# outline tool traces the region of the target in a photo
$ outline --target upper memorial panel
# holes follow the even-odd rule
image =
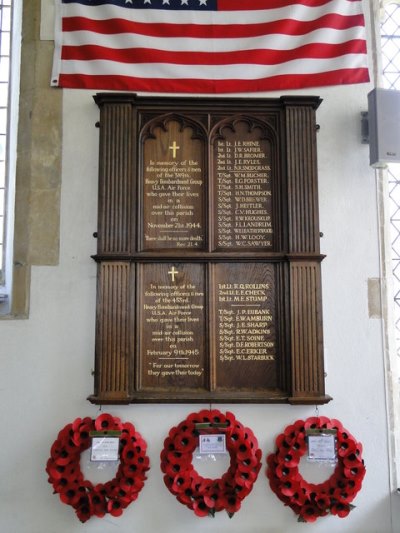
[[[206,241],[205,210],[206,186],[206,154],[207,146],[205,132],[201,132],[198,126],[180,116],[159,117],[147,124],[142,136],[142,155],[140,187],[141,191],[141,249],[145,251],[168,249],[203,249]]]
[[[245,249],[272,250],[274,242],[272,187],[273,176],[276,172],[276,144],[270,130],[265,123],[252,117],[234,117],[219,124],[213,133],[211,143],[214,210],[213,216],[214,226],[214,244],[216,249],[234,249],[241,250]]]

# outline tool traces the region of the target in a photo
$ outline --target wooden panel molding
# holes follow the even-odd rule
[[[322,327],[321,262],[319,235],[316,150],[316,112],[321,100],[317,97],[284,97],[276,99],[237,99],[140,97],[133,94],[99,93],[94,98],[100,109],[98,249],[94,259],[98,264],[95,383],[94,393],[89,399],[94,403],[175,402],[231,402],[321,404],[331,399],[325,394]]]

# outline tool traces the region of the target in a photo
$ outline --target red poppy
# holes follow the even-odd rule
[[[356,451],[357,447],[357,445],[355,441],[351,439],[347,439],[345,440],[339,441],[337,448],[337,452],[340,457],[343,457]]]
[[[57,439],[53,444],[51,447],[50,452],[51,459],[57,457],[63,447],[63,440]]]
[[[212,421],[212,411],[207,409],[204,409],[198,412],[198,416],[200,419],[202,423],[207,423]]]
[[[97,417],[94,423],[95,429],[98,431],[117,430],[121,429],[121,423],[120,419],[109,414],[103,413]]]
[[[65,477],[70,481],[75,481],[83,485],[84,485],[84,478],[80,468],[79,463],[78,465],[75,463],[71,463],[65,467],[64,473],[64,477]]]
[[[352,500],[357,493],[358,493],[361,488],[362,482],[364,476],[360,476],[359,478],[354,478],[345,480],[344,485],[344,487],[347,492],[352,498]]]
[[[227,495],[223,498],[224,502],[224,507],[228,513],[228,514],[232,515],[240,510],[241,506],[241,500],[234,494],[229,494],[231,495]]]
[[[277,460],[278,458],[278,465],[279,463],[283,464],[288,467],[295,467],[299,464],[300,458],[301,457],[299,452],[293,449],[288,451],[284,448],[278,453]]]
[[[308,500],[307,496],[306,491],[301,490],[297,492],[296,492],[291,496],[289,500],[290,506],[292,509],[297,506],[300,507],[304,506]]]
[[[294,450],[301,456],[306,453],[307,449],[307,438],[305,434],[306,433],[302,433],[297,436],[292,446],[293,451]]]
[[[135,440],[137,439],[139,435],[136,431],[136,429],[134,425],[130,422],[124,422],[121,432],[122,435],[126,435]]]
[[[281,492],[284,496],[288,496],[290,497],[297,493],[301,490],[301,487],[299,481],[295,480],[291,480],[287,479],[282,483],[281,488]]]
[[[126,508],[129,504],[137,498],[137,494],[134,491],[124,490],[120,484],[118,487],[114,488],[113,492],[110,495],[113,500],[117,501],[122,509]]]
[[[91,507],[88,503],[81,505],[75,509],[76,514],[79,519],[82,523],[84,523],[88,520],[89,520],[93,513],[93,511]],[[105,516],[103,515],[105,514],[101,515],[99,516]]]
[[[304,433],[305,432],[304,421],[302,420],[296,420],[293,425],[294,425],[298,434]]]
[[[192,491],[189,487],[182,492],[176,493],[176,497],[179,502],[186,506],[190,509],[192,509],[193,497]]]
[[[339,447],[342,443],[346,442],[355,441],[354,437],[352,437],[352,436],[347,430],[343,429],[343,430],[337,432],[337,438],[339,445]]]
[[[331,501],[327,494],[321,493],[323,494],[318,495],[315,500],[316,504],[321,511],[326,511],[330,508],[331,502]]]
[[[70,505],[75,506],[78,502],[82,495],[85,490],[81,486],[74,482],[73,482],[62,486],[63,487],[59,487],[59,491],[60,498],[62,502]]]
[[[289,448],[293,447],[298,448],[298,443],[299,435],[301,435],[298,430],[299,423],[296,423],[291,425],[286,428],[284,433],[283,433],[277,437],[277,447],[284,446]]]
[[[193,435],[192,431],[188,430],[179,432],[175,437],[173,441],[174,446],[175,450],[177,450],[183,453],[188,453],[194,451],[198,443],[198,438]]]
[[[252,489],[252,485],[244,486],[236,485],[235,488],[235,493],[237,497],[241,500],[244,500],[250,493]]]
[[[49,477],[52,480],[48,482],[52,482],[55,480],[60,479],[63,475],[67,466],[68,465],[59,465],[55,462],[53,458],[49,458],[46,465],[46,472],[48,473]]]
[[[365,474],[365,466],[361,463],[359,463],[358,466],[346,467],[344,469],[344,476],[348,478],[363,478]]]
[[[243,440],[239,443],[239,444],[235,446],[234,450],[232,450],[236,452],[236,458],[237,462],[239,462],[247,459],[251,454],[251,448],[252,450],[250,443]]]
[[[74,432],[73,430],[73,435],[72,439],[76,446],[80,446],[88,448],[90,445],[90,433],[94,428],[94,422],[90,418],[86,418],[81,421],[82,422],[78,425],[73,424]]]
[[[349,492],[347,492],[346,488],[335,488],[331,495],[333,501],[346,504],[350,502],[353,499],[352,494],[351,496]]]
[[[342,423],[338,420],[336,419],[331,419],[330,422],[330,429],[336,429],[338,433],[343,431],[343,427]]]
[[[184,421],[179,424],[173,437],[172,438],[173,441],[177,435],[181,433],[192,432],[196,433],[195,432],[195,425],[186,423],[186,421]]]
[[[58,432],[57,440],[62,441],[62,442],[73,434],[72,423],[68,424],[62,429],[61,429],[59,433]]]
[[[119,482],[119,487],[127,493],[131,495],[136,492],[138,492],[143,488],[146,477],[145,476],[139,477],[132,477],[128,476],[126,477],[122,477]]]
[[[362,461],[360,452],[357,449],[355,444],[350,451],[345,455],[343,455],[343,463],[346,467],[350,468],[355,467],[362,465]]]
[[[56,457],[54,458],[54,462],[58,465],[66,466],[67,465],[73,460],[74,454],[71,450],[69,450],[64,446],[60,451]]]
[[[210,510],[208,506],[206,504],[203,499],[199,499],[201,500],[194,500],[193,503],[193,510],[197,516],[202,517],[208,516],[210,514]]]
[[[304,428],[305,430],[310,429],[318,428],[320,427],[319,422],[319,417],[309,417],[304,423]]]
[[[204,496],[204,500],[206,504],[210,509],[214,509],[215,512],[219,512],[224,509],[224,506],[222,500],[221,495],[218,489],[215,488],[215,489],[211,491],[208,495]]]
[[[233,491],[234,490],[236,485],[234,477],[235,477],[235,470],[233,469],[228,469],[221,478],[215,480],[216,485],[225,493],[229,493]]]
[[[236,484],[242,487],[250,488],[251,489],[253,485],[257,478],[257,473],[255,472],[242,472],[238,471],[235,476],[234,480]]]
[[[274,453],[271,453],[268,455],[266,460],[267,464],[267,470],[272,471],[275,467],[279,463],[277,459],[277,454],[280,452],[278,451]]]
[[[166,453],[165,462],[175,462],[180,464],[183,466],[188,467],[192,460],[192,453],[184,453],[180,451],[172,450],[174,451],[167,451]]]
[[[81,426],[87,426],[85,425],[93,426],[93,420],[89,417],[91,416],[87,416],[84,418],[76,418],[72,423],[72,430],[75,434],[76,431],[80,431]]]
[[[137,452],[136,447],[132,444],[127,444],[122,450],[120,455],[125,465],[132,464],[137,464],[140,456]]]
[[[258,473],[260,468],[261,468],[260,460],[253,456],[249,457],[251,458],[247,458],[241,461],[237,461],[236,466],[237,470],[241,472],[256,472]]]
[[[187,418],[185,419],[184,423],[192,425],[194,427],[196,423],[201,423],[202,421],[200,417],[198,412],[194,412],[190,414],[189,414]],[[176,431],[176,427],[171,429],[175,429]]]
[[[64,440],[64,449],[70,454],[80,452],[79,447],[80,445],[77,446],[74,435],[71,435]]]
[[[258,448],[254,450],[253,448],[252,452],[252,456],[251,457],[253,458],[254,457],[256,461],[255,460],[258,471],[261,467],[262,451],[257,447]],[[247,459],[251,459],[251,458],[247,458]]]
[[[173,482],[171,486],[171,490],[176,494],[178,494],[186,491],[191,488],[192,484],[192,479],[189,473],[185,472],[183,474],[179,474],[174,477]],[[192,493],[192,490],[189,491]]]
[[[101,518],[101,517],[105,516],[106,512],[105,513],[106,504],[104,496],[100,493],[98,491],[94,490],[88,494],[89,501],[92,514],[96,516]]]
[[[167,440],[172,442],[173,438],[177,431],[177,427],[172,427],[169,431],[168,435],[164,441],[164,447],[166,447]]]
[[[121,476],[127,476],[125,477],[134,476],[140,476],[141,474],[141,470],[139,469],[137,464],[133,463],[128,463],[130,464],[121,464],[118,470],[118,474]]]
[[[74,433],[80,430],[79,429],[79,428],[82,423],[82,419],[81,418],[77,418],[71,423],[72,430]],[[91,418],[90,421],[91,423]]]
[[[331,419],[328,418],[323,416],[320,416],[319,419],[319,426],[317,427],[324,429],[331,429],[332,427],[332,423]]]
[[[70,489],[73,487],[78,488],[79,484],[78,484],[77,480],[69,480],[65,477],[63,476],[53,482],[53,485],[55,492],[59,493],[66,492],[68,487]]]
[[[130,437],[130,443],[134,445],[135,447],[139,449],[143,448],[147,449],[147,445],[145,441],[142,436],[138,433],[133,434],[129,431]],[[121,431],[121,438],[125,437],[128,433],[123,431]]]
[[[226,416],[223,413],[216,409],[212,410],[204,410],[199,412],[198,415],[199,417],[204,419],[208,421],[209,420],[211,424],[225,424],[226,420]]]
[[[194,469],[191,474],[192,478],[192,482],[191,486],[193,493],[201,498],[212,488],[214,481],[208,478],[204,478],[198,474]]]
[[[336,515],[342,518],[346,517],[350,513],[351,509],[350,505],[347,504],[342,502],[338,502],[338,503],[333,504],[330,509],[331,514]]]
[[[109,500],[107,503],[107,512],[113,516],[116,517],[121,516],[123,512],[123,508],[120,501],[118,500]]]
[[[233,448],[231,449],[233,449],[238,446],[243,442],[246,441],[245,431],[244,428],[240,427],[234,427],[230,433],[229,432],[229,437],[227,440],[229,444],[227,444]]]
[[[173,478],[175,478],[176,475],[181,474],[185,470],[181,463],[177,459],[177,461],[166,462],[164,467],[163,472]]]
[[[320,515],[321,517],[320,511],[317,506],[311,505],[304,505],[301,509],[299,514],[302,519],[306,522],[315,522]]]
[[[275,470],[275,474],[278,478],[283,480],[286,478],[291,477],[296,473],[297,469],[297,467],[290,467],[287,465],[282,463],[278,463],[276,466]]]
[[[286,427],[283,433],[284,436],[287,437],[291,438],[295,438],[297,434],[297,429],[294,423]]]
[[[148,471],[150,468],[150,461],[148,456],[143,454],[146,452],[144,451],[139,455],[138,460],[138,465],[139,465],[141,470],[144,471]]]

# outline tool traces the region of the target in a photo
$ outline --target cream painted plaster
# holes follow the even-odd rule
[[[53,48],[53,42],[40,42],[40,0],[24,1],[23,12],[21,59],[21,76],[16,183],[13,292],[11,314],[3,318],[19,318],[27,317],[29,313],[30,271],[31,265],[57,265],[59,260],[59,229],[61,174],[61,124],[62,92],[51,88],[50,82]]]

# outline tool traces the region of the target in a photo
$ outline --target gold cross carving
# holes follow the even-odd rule
[[[168,148],[173,151],[173,156],[174,160],[176,157],[176,153],[178,149],[179,151],[180,147],[178,146],[177,145],[175,140],[172,145]]]
[[[171,275],[171,281],[174,282],[175,280],[175,274],[176,276],[179,272],[180,271],[176,270],[174,266],[173,266],[171,270],[169,271],[168,272],[169,275]]]

